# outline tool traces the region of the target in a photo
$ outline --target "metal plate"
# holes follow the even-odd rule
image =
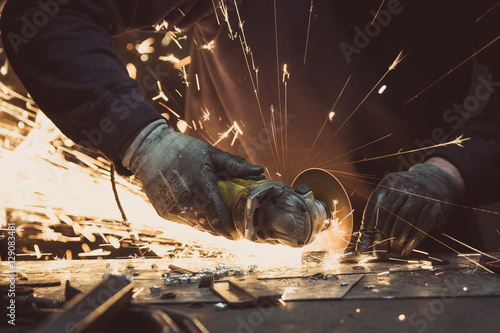
[[[473,274],[455,270],[440,271],[437,276],[435,272],[404,272],[392,273],[388,276],[381,276],[365,275],[358,285],[347,293],[344,299],[381,299],[404,298],[416,298],[437,297],[446,298],[476,296],[485,296],[500,295],[500,276],[489,273]]]
[[[295,286],[286,287],[282,297],[284,301],[325,300],[329,300],[340,299],[363,278],[363,275],[353,275],[349,276],[346,276],[339,279],[323,280],[311,280],[301,284],[299,283]],[[347,282],[345,286],[341,285],[342,282]]]

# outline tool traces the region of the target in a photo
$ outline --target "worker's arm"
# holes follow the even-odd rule
[[[110,159],[116,162],[118,151],[131,136],[146,125],[162,117],[142,98],[142,89],[137,81],[130,78],[122,59],[111,47],[111,37],[132,29],[150,28],[163,19],[168,20],[170,28],[191,23],[213,11],[213,5],[198,0],[133,0],[123,1],[101,0],[12,0],[7,2],[2,13],[1,24],[3,45],[12,67],[40,109],[70,138],[77,144],[103,152]],[[119,162],[116,169],[123,171]]]
[[[36,103],[68,137],[78,144],[101,151],[123,172],[126,168],[133,172],[142,183],[145,191],[156,210],[162,217],[193,226],[230,238],[237,237],[231,218],[216,185],[218,178],[227,179],[234,176],[243,177],[262,173],[262,168],[248,164],[243,158],[225,153],[193,138],[177,133],[168,127],[166,120],[154,111],[143,97],[141,88],[137,82],[129,77],[123,61],[111,46],[110,36],[122,33],[128,30],[151,27],[163,19],[167,20],[170,27],[186,25],[213,13],[213,4],[209,1],[185,0],[130,0],[126,1],[96,0],[11,0],[6,4],[1,21],[2,37],[5,50],[13,68]]]
[[[500,33],[498,22],[500,18],[500,10],[490,11],[477,22],[475,20],[496,4],[494,0],[484,0],[473,3],[477,10],[472,16],[476,30],[476,50],[483,50],[476,58],[478,62],[489,67],[490,74],[483,77],[485,84],[474,92],[476,97],[480,95],[482,99],[489,98],[488,103],[479,115],[470,119],[457,131],[456,136],[465,139],[460,145],[447,145],[434,152],[426,162],[412,167],[409,171],[390,174],[385,177],[371,195],[365,209],[356,249],[358,253],[373,253],[378,254],[388,252],[405,255],[410,254],[433,228],[444,225],[457,211],[459,206],[475,206],[500,200],[500,113],[500,41],[498,37]]]

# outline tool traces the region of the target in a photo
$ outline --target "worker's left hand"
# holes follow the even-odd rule
[[[207,143],[175,131],[168,126],[165,119],[155,121],[144,128],[134,139],[124,154],[122,161],[123,166],[129,169],[141,181],[144,191],[158,214],[165,219],[190,226],[232,239],[237,239],[241,236],[236,230],[229,210],[224,201],[217,184],[217,180],[228,180],[234,177],[241,178],[260,175],[263,171],[262,167],[250,164],[240,156],[233,155],[215,148]]]
[[[442,226],[449,219],[456,207],[454,204],[460,200],[463,190],[451,175],[439,167],[431,164],[417,164],[408,171],[392,173],[385,177],[371,195],[364,212],[358,240],[356,246],[356,253],[361,254],[373,253],[378,256],[388,253],[407,256],[420,244],[431,229]]]

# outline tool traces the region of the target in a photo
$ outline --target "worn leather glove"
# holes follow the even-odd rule
[[[227,180],[233,177],[240,178],[250,176],[260,175],[263,171],[262,167],[250,164],[241,157],[229,154],[213,147],[206,143],[191,137],[179,133],[170,128],[165,120],[157,120],[142,130],[126,151],[122,160],[122,164],[131,171],[141,182],[145,192],[158,214],[165,219],[199,228],[230,239],[236,239],[240,238],[234,226],[230,213],[223,200],[216,183],[219,180]]]
[[[463,193],[462,189],[451,175],[437,166],[428,164],[417,164],[408,171],[392,173],[385,177],[371,195],[365,209],[356,248],[357,254],[369,254],[373,253],[378,256],[382,256],[386,253],[408,256],[420,244],[431,229],[443,226],[453,213],[456,207],[452,205],[459,201]]]

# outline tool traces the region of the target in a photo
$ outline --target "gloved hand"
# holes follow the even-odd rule
[[[420,244],[431,229],[443,226],[453,213],[456,207],[452,205],[460,200],[463,190],[451,175],[439,167],[429,164],[417,164],[408,171],[392,173],[385,177],[371,195],[365,209],[356,248],[357,254],[366,254],[374,252],[378,257],[388,252],[392,254],[399,254],[403,256],[408,256]]]
[[[165,120],[157,120],[143,129],[126,151],[122,160],[123,166],[129,169],[141,182],[145,192],[158,214],[165,219],[199,228],[230,239],[236,239],[240,238],[234,226],[230,213],[223,200],[216,183],[219,180],[227,180],[233,177],[241,177],[260,175],[263,171],[262,167],[250,164],[241,157],[229,154],[213,147],[206,143],[191,137],[179,133],[170,128]]]

